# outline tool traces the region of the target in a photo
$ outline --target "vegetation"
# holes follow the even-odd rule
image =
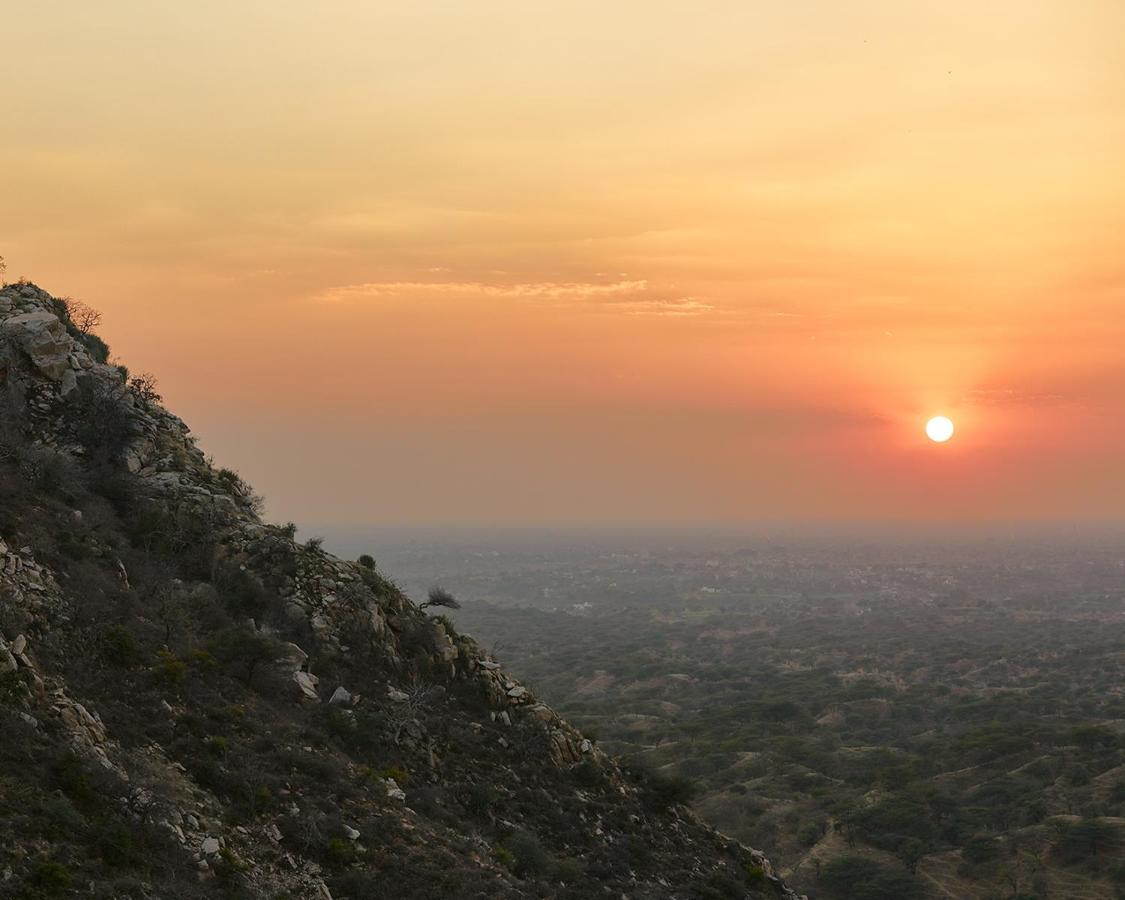
[[[662,776],[689,781],[696,810],[723,830],[787,863],[792,884],[818,898],[959,897],[976,900],[1078,896],[1108,900],[1120,894],[1116,875],[1125,859],[1125,678],[1123,598],[1113,547],[1070,558],[1036,551],[1016,561],[972,562],[929,582],[924,571],[847,566],[865,581],[850,591],[847,577],[818,559],[797,570],[805,583],[796,597],[791,566],[758,566],[743,577],[759,587],[751,600],[738,600],[739,583],[731,577],[720,600],[686,587],[682,594],[662,594],[649,570],[628,558],[602,572],[584,558],[569,564],[619,591],[553,588],[552,601],[595,599],[598,605],[545,610],[468,602],[456,617],[460,627],[501,648],[546,698],[609,749]],[[489,594],[541,595],[542,589],[510,559],[502,560],[503,581],[487,581]],[[714,569],[668,562],[664,584],[700,584]],[[631,593],[630,576],[645,586]]]
[[[460,604],[450,592],[440,587],[433,587],[428,591],[427,599],[420,604],[420,608],[424,609],[430,607],[438,607],[450,609],[460,609]]]

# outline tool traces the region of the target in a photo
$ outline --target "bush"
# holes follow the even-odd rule
[[[1000,846],[995,839],[982,835],[975,835],[966,842],[962,848],[962,857],[968,862],[975,864],[981,864],[995,859],[1000,856]]]
[[[756,886],[765,884],[767,878],[764,870],[762,866],[747,863],[745,867],[746,880],[749,885]]]
[[[506,842],[506,846],[514,859],[513,872],[519,877],[524,878],[541,876],[549,870],[552,861],[550,856],[540,843],[537,837],[529,832],[520,830],[513,833]]]
[[[505,847],[501,845],[498,845],[492,849],[498,863],[505,868],[510,870],[514,870],[516,863],[515,857],[513,853]]]
[[[552,876],[555,880],[567,884],[573,884],[579,882],[584,876],[584,868],[579,860],[571,857],[564,857],[555,861],[552,870]]]
[[[52,897],[61,895],[70,888],[73,882],[73,877],[68,869],[59,863],[48,861],[44,861],[36,864],[27,878],[27,885],[37,891],[30,896],[39,896]]]
[[[109,868],[124,869],[136,866],[143,862],[144,854],[138,846],[130,829],[121,823],[103,823],[97,830],[97,851],[102,860]]]
[[[355,861],[356,853],[353,843],[343,838],[335,837],[328,840],[325,849],[325,860],[328,865],[338,869],[346,867]]]
[[[188,669],[187,665],[168,650],[160,650],[157,654],[157,663],[153,671],[159,683],[169,687],[173,687],[180,684],[186,676]]]
[[[440,587],[435,587],[430,589],[426,600],[419,607],[423,609],[430,607],[439,607],[451,609],[461,609],[460,604],[450,592]]]
[[[797,837],[802,846],[811,847],[816,844],[825,833],[824,825],[814,822],[809,822],[799,829]]]
[[[124,668],[135,668],[143,662],[143,654],[139,645],[132,632],[125,625],[115,625],[108,629],[102,637],[102,654],[105,659],[112,664]]]
[[[258,622],[265,613],[269,606],[267,593],[258,578],[233,563],[228,563],[219,569],[215,580],[217,588],[222,599],[226,604],[232,615],[239,619],[251,618]]]
[[[646,808],[654,812],[666,811],[673,805],[689,803],[696,793],[696,786],[691,780],[677,775],[668,775],[650,770],[632,763],[626,770],[638,781],[642,791],[642,799]]]
[[[462,794],[462,803],[468,812],[476,816],[486,815],[499,799],[499,795],[494,786],[488,783],[472,783]]]
[[[98,379],[81,379],[79,383],[79,396],[76,402],[70,404],[68,408],[69,423],[78,441],[85,451],[88,459],[96,463],[116,461],[134,437],[134,425],[130,411],[119,395]]]
[[[230,495],[255,514],[260,514],[264,507],[264,500],[258,495],[253,490],[236,472],[228,468],[221,468],[216,473],[216,479],[221,487]],[[159,400],[159,394],[155,398]]]
[[[78,474],[69,456],[45,447],[25,447],[18,453],[19,469],[22,479],[31,487],[59,497],[70,498],[81,488]]]
[[[218,880],[225,883],[237,883],[241,881],[241,876],[250,869],[249,865],[238,857],[229,847],[223,847],[218,856],[212,863],[212,868]]]
[[[267,635],[244,628],[232,628],[221,632],[213,638],[208,647],[210,653],[224,665],[241,671],[243,679],[248,686],[253,682],[254,675],[260,668],[269,664],[278,657],[280,650],[278,642]]]
[[[83,335],[80,339],[86,348],[91,357],[99,364],[105,364],[110,356],[110,347],[102,338],[97,335],[91,333]]]
[[[410,779],[409,773],[399,766],[388,766],[378,772],[377,776],[382,779],[393,779],[400,787],[404,787],[409,783]]]
[[[23,669],[0,674],[0,707],[17,705],[27,696],[28,692]]]
[[[904,871],[890,869],[874,860],[857,855],[846,855],[832,860],[823,866],[818,880],[835,900],[912,900],[923,896],[921,885],[915,877]]]
[[[32,825],[29,830],[32,835],[55,841],[65,838],[73,838],[83,833],[86,827],[86,820],[75,808],[68,798],[57,793],[53,796],[43,798],[35,811]]]

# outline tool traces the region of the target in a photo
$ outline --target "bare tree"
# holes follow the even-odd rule
[[[419,726],[418,719],[435,697],[435,691],[431,685],[412,685],[402,692],[407,696],[405,700],[396,701],[391,708],[389,718],[395,727],[394,742],[398,746],[402,737],[402,733],[413,723]]]
[[[70,298],[63,298],[67,311],[73,324],[84,334],[88,334],[101,323],[101,313],[81,300]]]
[[[129,384],[134,393],[140,398],[149,403],[158,403],[162,398],[157,389],[157,382],[154,376],[149,373],[142,373],[129,379]]]

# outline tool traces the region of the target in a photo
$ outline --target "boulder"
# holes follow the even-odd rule
[[[580,761],[580,755],[573,743],[566,734],[558,730],[550,732],[550,757],[557,766],[565,767]]]
[[[297,672],[304,668],[308,659],[308,654],[297,645],[293,643],[286,642],[281,644],[281,652],[276,661],[278,667],[287,672]]]
[[[294,680],[305,698],[312,700],[319,701],[319,696],[317,691],[317,687],[319,680],[316,676],[304,671],[298,671],[293,674]]]
[[[45,311],[36,311],[10,317],[0,324],[0,337],[12,339],[28,356],[36,368],[50,380],[59,382],[70,369],[69,359],[71,347],[71,341],[63,324],[57,316]]]
[[[387,794],[390,799],[405,803],[406,797],[405,792],[398,786],[396,781],[392,778],[385,779]]]
[[[351,705],[352,701],[352,694],[345,688],[341,685],[336,688],[328,703],[333,706],[347,705]]]

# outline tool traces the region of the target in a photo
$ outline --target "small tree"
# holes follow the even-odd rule
[[[90,334],[101,322],[101,313],[81,300],[77,300],[70,298],[63,298],[70,319],[76,328],[84,335]]]
[[[461,605],[451,593],[445,589],[440,587],[434,587],[429,591],[427,600],[422,603],[419,608],[424,609],[431,607],[439,607],[451,609],[460,609]]]
[[[157,389],[157,383],[155,377],[148,373],[142,373],[129,379],[129,385],[136,396],[148,403],[158,403],[162,398]]]
[[[376,565],[375,559],[370,554],[363,554],[358,557],[357,562],[363,568],[371,570],[375,569]]]

